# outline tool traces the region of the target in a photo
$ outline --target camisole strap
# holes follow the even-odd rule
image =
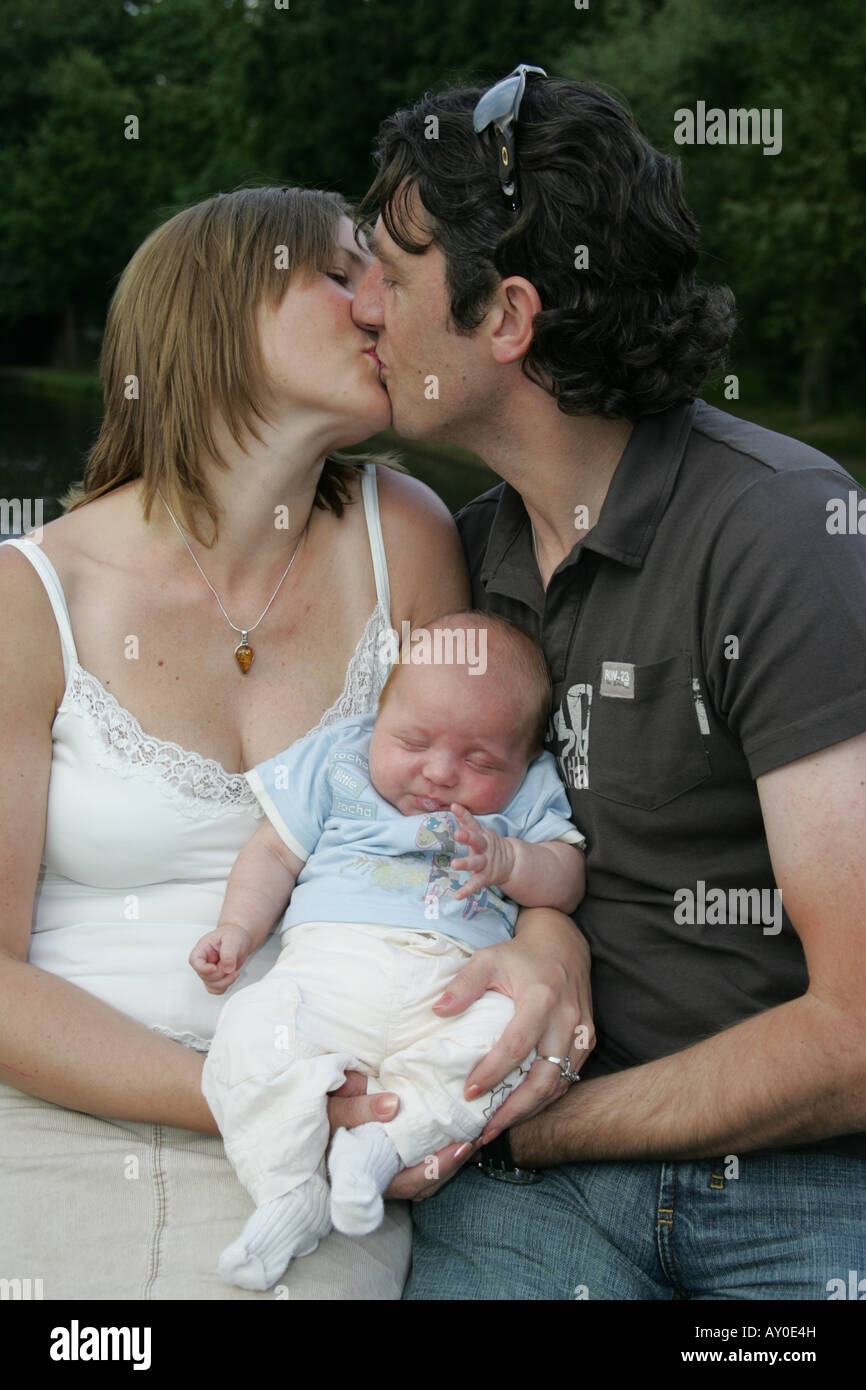
[[[24,538],[10,538],[2,543],[14,547],[27,557],[37,571],[48,596],[58,627],[61,645],[65,677],[68,682],[70,666],[78,662],[65,596],[57,571],[39,545]]]
[[[381,526],[375,464],[369,462],[364,468],[362,479],[362,492],[372,557],[377,595],[378,600],[389,623],[391,610],[388,572]]]

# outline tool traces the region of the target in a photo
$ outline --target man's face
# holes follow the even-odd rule
[[[449,325],[449,295],[446,287],[444,255],[434,244],[419,256],[405,252],[394,242],[379,217],[370,245],[375,257],[355,293],[352,311],[355,324],[378,334],[376,352],[381,363],[380,378],[390,398],[395,431],[406,437],[435,438],[457,443],[466,437],[474,416],[484,417],[484,403],[492,383],[492,364],[486,352],[483,332],[464,337]]]

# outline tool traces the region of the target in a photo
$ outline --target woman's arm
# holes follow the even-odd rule
[[[69,1108],[111,1117],[155,1121],[215,1133],[217,1128],[199,1088],[203,1057],[156,1034],[76,986],[27,963],[34,897],[44,841],[47,797],[52,755],[51,727],[65,685],[57,628],[46,594],[28,560],[12,547],[0,547],[0,606],[6,617],[7,651],[25,654],[25,660],[5,660],[0,671],[0,742],[4,775],[0,780],[0,1079],[24,1091]]]

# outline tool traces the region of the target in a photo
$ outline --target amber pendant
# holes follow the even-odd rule
[[[254,652],[247,640],[247,632],[243,631],[241,637],[241,641],[234,651],[235,658],[243,675],[247,674],[254,660]]]

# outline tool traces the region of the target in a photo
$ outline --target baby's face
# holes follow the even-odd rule
[[[488,679],[489,673],[476,677],[450,666],[402,667],[375,723],[370,746],[370,779],[377,792],[407,817],[448,808],[455,801],[477,816],[504,809],[524,778],[530,757],[528,724],[514,708],[514,697],[502,683]]]

